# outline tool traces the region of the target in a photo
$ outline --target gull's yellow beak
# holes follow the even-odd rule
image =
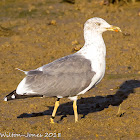
[[[121,32],[122,32],[120,28],[115,26],[111,25],[111,27],[107,28],[106,29],[110,31]]]

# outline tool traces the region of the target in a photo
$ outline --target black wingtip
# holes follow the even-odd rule
[[[16,90],[13,90],[13,91],[4,97],[4,101],[8,101],[16,99],[21,99],[33,97],[43,97],[43,95],[18,95],[16,92]]]
[[[7,101],[15,99],[17,94],[16,95],[16,90],[13,90],[13,91],[9,93],[9,94],[4,97],[4,101]]]

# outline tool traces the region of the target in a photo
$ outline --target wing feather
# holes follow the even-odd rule
[[[53,62],[48,64],[41,67],[36,70],[29,71],[26,77],[25,78],[25,83],[28,95],[28,90],[34,92],[32,93],[42,95],[49,96],[61,96],[63,97],[68,96],[72,96],[76,95],[81,91],[85,89],[91,82],[92,77],[95,75],[95,71],[94,73],[91,69],[91,65],[90,61],[86,59],[79,55],[71,55],[64,57]]]

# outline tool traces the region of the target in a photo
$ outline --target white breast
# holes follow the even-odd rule
[[[76,52],[82,55],[87,59],[91,61],[92,72],[93,70],[96,74],[93,77],[91,82],[89,86],[78,94],[79,96],[79,94],[83,94],[87,91],[94,85],[95,85],[100,82],[103,77],[105,73],[105,64],[106,48],[104,43],[100,46],[95,47],[95,43],[93,47],[91,46],[93,45],[92,43],[90,47],[88,44],[88,49],[85,45],[79,52]]]

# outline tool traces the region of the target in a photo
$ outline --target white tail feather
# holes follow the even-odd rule
[[[8,101],[6,96],[4,99],[4,101]]]
[[[28,72],[29,71],[25,71],[18,68],[14,68],[25,73],[26,75]]]

